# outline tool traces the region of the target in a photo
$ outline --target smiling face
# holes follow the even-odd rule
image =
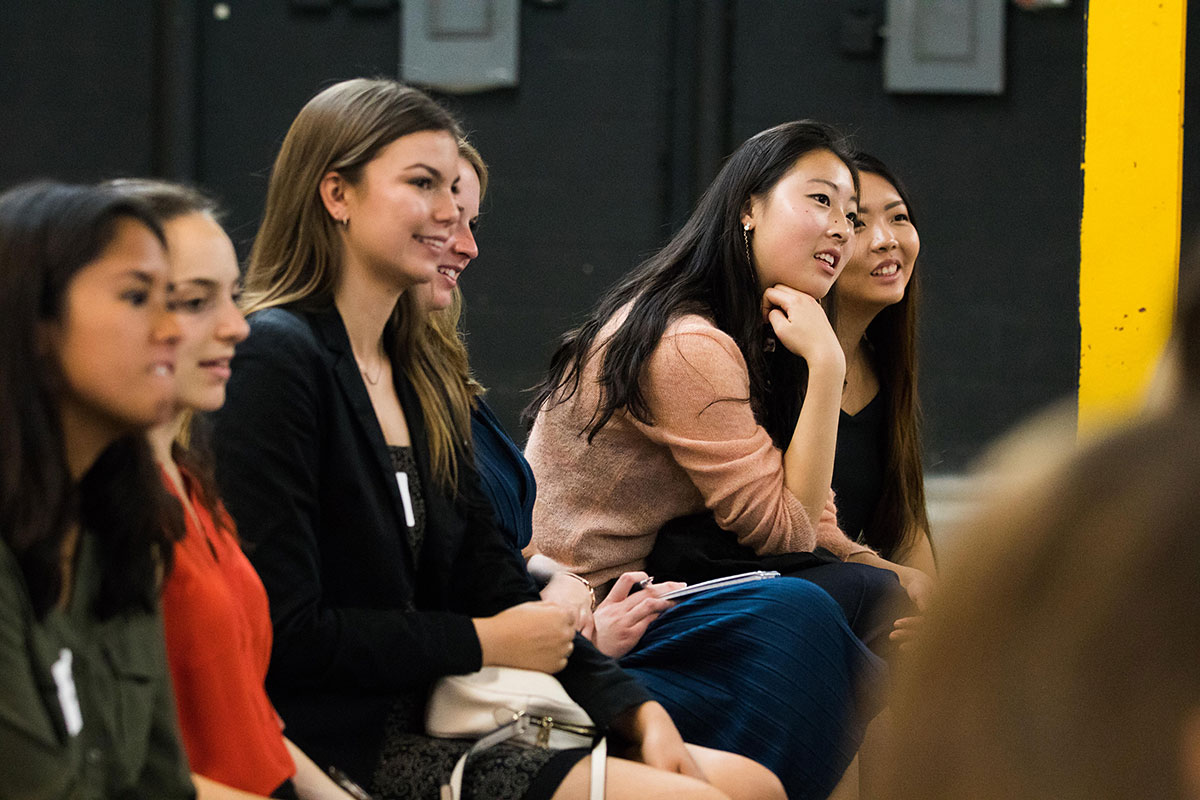
[[[336,220],[349,222],[342,227],[345,269],[364,269],[374,278],[402,290],[433,279],[445,255],[446,246],[458,221],[458,204],[452,190],[458,171],[457,145],[453,135],[444,131],[422,131],[400,137],[383,148],[364,168],[356,184],[342,180],[325,204]]]
[[[68,284],[59,318],[47,324],[48,341],[63,379],[62,413],[68,429],[86,432],[92,438],[111,439],[164,422],[173,412],[175,395],[174,369],[179,332],[176,321],[167,308],[169,268],[165,251],[153,233],[142,223],[127,218],[117,220],[113,239],[95,260],[80,269]]]
[[[751,197],[749,207],[740,219],[744,226],[749,225],[750,245],[761,289],[781,284],[818,298],[827,293],[850,254],[853,235],[852,221],[858,206],[851,172],[844,162],[829,150],[815,150],[800,157],[768,193]]]
[[[236,304],[240,288],[240,276],[235,252],[231,242],[218,223],[206,213],[191,213],[170,220],[164,227],[168,243],[172,283],[170,303],[177,316],[181,332],[176,364],[177,408],[214,412],[223,405],[235,346],[249,334],[249,328]]]
[[[471,260],[478,256],[478,248],[473,234],[478,222],[481,197],[481,187],[479,177],[469,160],[459,158],[457,180],[455,192],[460,213],[450,241],[441,260],[437,275],[428,285],[428,308],[433,311],[443,310],[451,305],[459,277]]]
[[[863,172],[860,177],[861,195],[854,253],[838,281],[837,298],[840,307],[856,306],[871,313],[901,301],[911,277],[920,248],[918,232],[910,220],[908,209],[896,188],[886,179],[876,174]]]

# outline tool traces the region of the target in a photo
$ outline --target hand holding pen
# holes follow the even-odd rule
[[[603,652],[613,658],[618,658],[629,652],[641,638],[648,626],[663,612],[673,605],[672,601],[664,599],[660,595],[686,587],[684,583],[671,581],[656,583],[644,571],[626,572],[619,577],[605,599],[596,609],[593,616],[595,628],[594,644]]]

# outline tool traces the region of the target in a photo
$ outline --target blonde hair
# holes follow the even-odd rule
[[[335,223],[326,210],[319,193],[320,181],[332,170],[354,185],[361,181],[363,168],[388,144],[406,135],[426,130],[445,131],[461,140],[461,129],[451,114],[422,92],[389,79],[351,79],[334,85],[317,94],[303,107],[289,129],[272,170],[262,224],[251,251],[245,279],[243,306],[247,314],[276,306],[331,307],[342,267],[340,242]],[[403,369],[418,397],[425,420],[435,480],[452,492],[457,486],[457,450],[468,444],[458,430],[457,419],[447,411],[447,393],[455,390],[446,380],[446,370],[420,348],[419,335],[426,326],[426,311],[414,300],[415,292],[406,292],[397,304],[384,334],[392,361]]]
[[[446,404],[439,412],[443,414],[442,427],[470,447],[470,414],[475,398],[484,393],[484,387],[476,380],[471,372],[467,350],[459,327],[463,306],[462,293],[457,287],[453,290],[451,305],[446,309],[425,314],[425,324],[413,332],[411,343],[413,358],[425,365],[428,373],[437,375],[445,394]],[[488,182],[488,169],[480,154],[469,142],[461,138],[458,143],[459,155],[470,163],[480,180],[480,201],[485,196]]]

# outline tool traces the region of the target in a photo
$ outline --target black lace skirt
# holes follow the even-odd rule
[[[373,777],[372,793],[381,800],[438,800],[441,783],[448,778],[460,756],[474,744],[472,740],[438,739],[424,733],[424,693],[417,698],[408,698],[398,703],[388,719],[382,752]],[[519,743],[505,742],[483,751],[470,759],[464,773],[463,800],[549,800],[569,771],[589,753],[586,749],[552,750]]]

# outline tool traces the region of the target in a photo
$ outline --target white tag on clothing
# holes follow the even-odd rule
[[[73,655],[70,649],[62,648],[59,657],[51,666],[51,673],[56,685],[58,699],[62,709],[65,723],[68,734],[73,737],[79,734],[83,725],[82,715],[72,671]]]
[[[405,514],[405,522],[408,527],[414,527],[416,523],[409,486],[409,478],[406,472],[395,472],[398,483]]]

